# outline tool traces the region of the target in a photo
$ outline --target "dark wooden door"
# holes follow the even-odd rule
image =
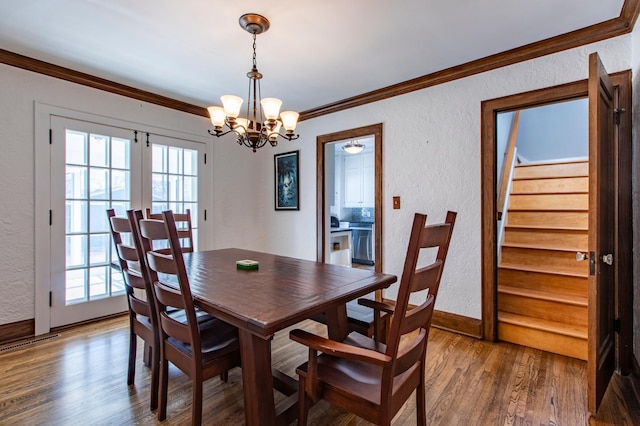
[[[590,160],[589,175],[589,259],[590,265],[588,297],[589,312],[588,363],[588,412],[595,414],[606,390],[615,368],[615,332],[614,328],[615,304],[615,270],[613,264],[616,260],[615,245],[615,233],[616,173],[615,126],[614,120],[615,108],[615,92],[608,75],[597,54],[593,53],[589,58],[589,156]]]

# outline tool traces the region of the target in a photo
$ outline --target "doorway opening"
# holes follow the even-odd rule
[[[582,98],[499,113],[496,117],[496,160],[498,177],[497,186],[497,311],[497,339],[576,358],[586,360],[588,351],[588,262],[575,262],[576,252],[588,252],[589,174],[589,147],[588,98]]]
[[[608,367],[613,364],[619,373],[626,374],[630,371],[633,333],[632,324],[632,276],[631,240],[632,232],[631,185],[632,175],[631,140],[631,71],[624,71],[607,76],[595,53],[590,58],[590,79],[482,102],[481,167],[482,197],[482,317],[484,338],[498,340],[498,250],[497,151],[497,138],[496,119],[499,113],[525,109],[535,106],[589,97],[589,211],[589,255],[589,268],[588,357],[587,362],[589,395],[588,410],[595,414],[613,369]],[[592,238],[592,233],[602,225],[606,226],[608,235],[614,239],[615,262],[608,262],[606,252],[597,243],[592,249],[592,241],[600,242],[598,238]],[[609,287],[610,299],[595,291],[603,275],[615,275],[615,279]],[[598,208],[605,204],[611,220],[597,221],[597,227],[593,226],[594,220],[602,216]],[[597,271],[611,268],[611,273],[591,275],[592,263]],[[600,195],[613,195],[613,201],[606,203],[601,202]],[[604,309],[594,309],[601,301],[612,302]],[[607,98],[597,91],[606,88]],[[605,122],[606,132],[600,129],[600,122]],[[620,327],[614,333],[615,323]],[[598,350],[606,344],[606,350]],[[607,103],[605,109],[600,103]],[[611,80],[604,85],[603,80]],[[600,188],[595,193],[592,188]],[[611,136],[605,139],[605,133]]]
[[[377,272],[382,272],[382,123],[323,135],[317,137],[317,259],[321,262],[342,264],[348,266],[371,268]],[[356,154],[349,154],[343,147],[354,140],[364,148]]]

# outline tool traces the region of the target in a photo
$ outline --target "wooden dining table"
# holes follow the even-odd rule
[[[240,249],[222,249],[190,253],[185,253],[184,257],[192,293],[199,308],[239,328],[244,397],[245,419],[247,425],[264,425],[287,424],[297,417],[297,380],[271,368],[271,341],[275,333],[320,313],[325,313],[329,338],[342,340],[348,333],[346,302],[387,287],[397,280],[397,276],[347,267]],[[258,261],[260,266],[254,270],[245,270],[236,268],[236,261],[246,259]],[[283,393],[286,397],[276,407],[273,389]]]

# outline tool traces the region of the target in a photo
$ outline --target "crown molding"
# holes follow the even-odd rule
[[[180,111],[202,116],[209,118],[209,114],[205,108],[146,91],[81,72],[25,56],[2,49],[0,49],[0,62],[12,66],[56,78],[138,100],[158,105]]]

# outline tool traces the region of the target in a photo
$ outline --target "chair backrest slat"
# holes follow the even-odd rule
[[[411,281],[411,293],[425,290],[429,290],[431,294],[437,293],[437,286],[443,267],[441,260],[436,260],[435,262],[425,267],[417,269]]]
[[[440,247],[446,244],[450,235],[450,231],[451,225],[447,223],[443,224],[431,225],[426,226],[423,232],[421,233],[419,245],[422,248]]]
[[[421,328],[427,329],[430,324],[433,307],[434,304],[432,298],[435,300],[434,296],[429,294],[429,298],[420,306],[410,309],[406,314],[402,323],[400,332],[402,336]]]
[[[136,314],[151,318],[152,313],[149,305],[146,301],[142,301],[142,300],[136,297],[129,296],[130,307]]]
[[[173,213],[173,215],[179,239],[181,243],[181,249],[183,253],[189,253],[194,251],[193,226],[191,216],[191,209],[186,209],[185,213]],[[151,208],[146,208],[146,215],[147,219],[163,220],[163,213],[151,213]]]
[[[147,252],[147,258],[148,266],[153,269],[157,273],[167,274],[174,275],[178,276],[178,271],[176,263],[171,255],[167,254],[150,251],[151,252]]]
[[[411,344],[401,348],[398,354],[394,372],[396,376],[403,373],[416,364],[417,361],[420,360],[424,352],[424,346],[426,343],[426,332],[424,329],[419,331],[420,335],[410,343]]]

